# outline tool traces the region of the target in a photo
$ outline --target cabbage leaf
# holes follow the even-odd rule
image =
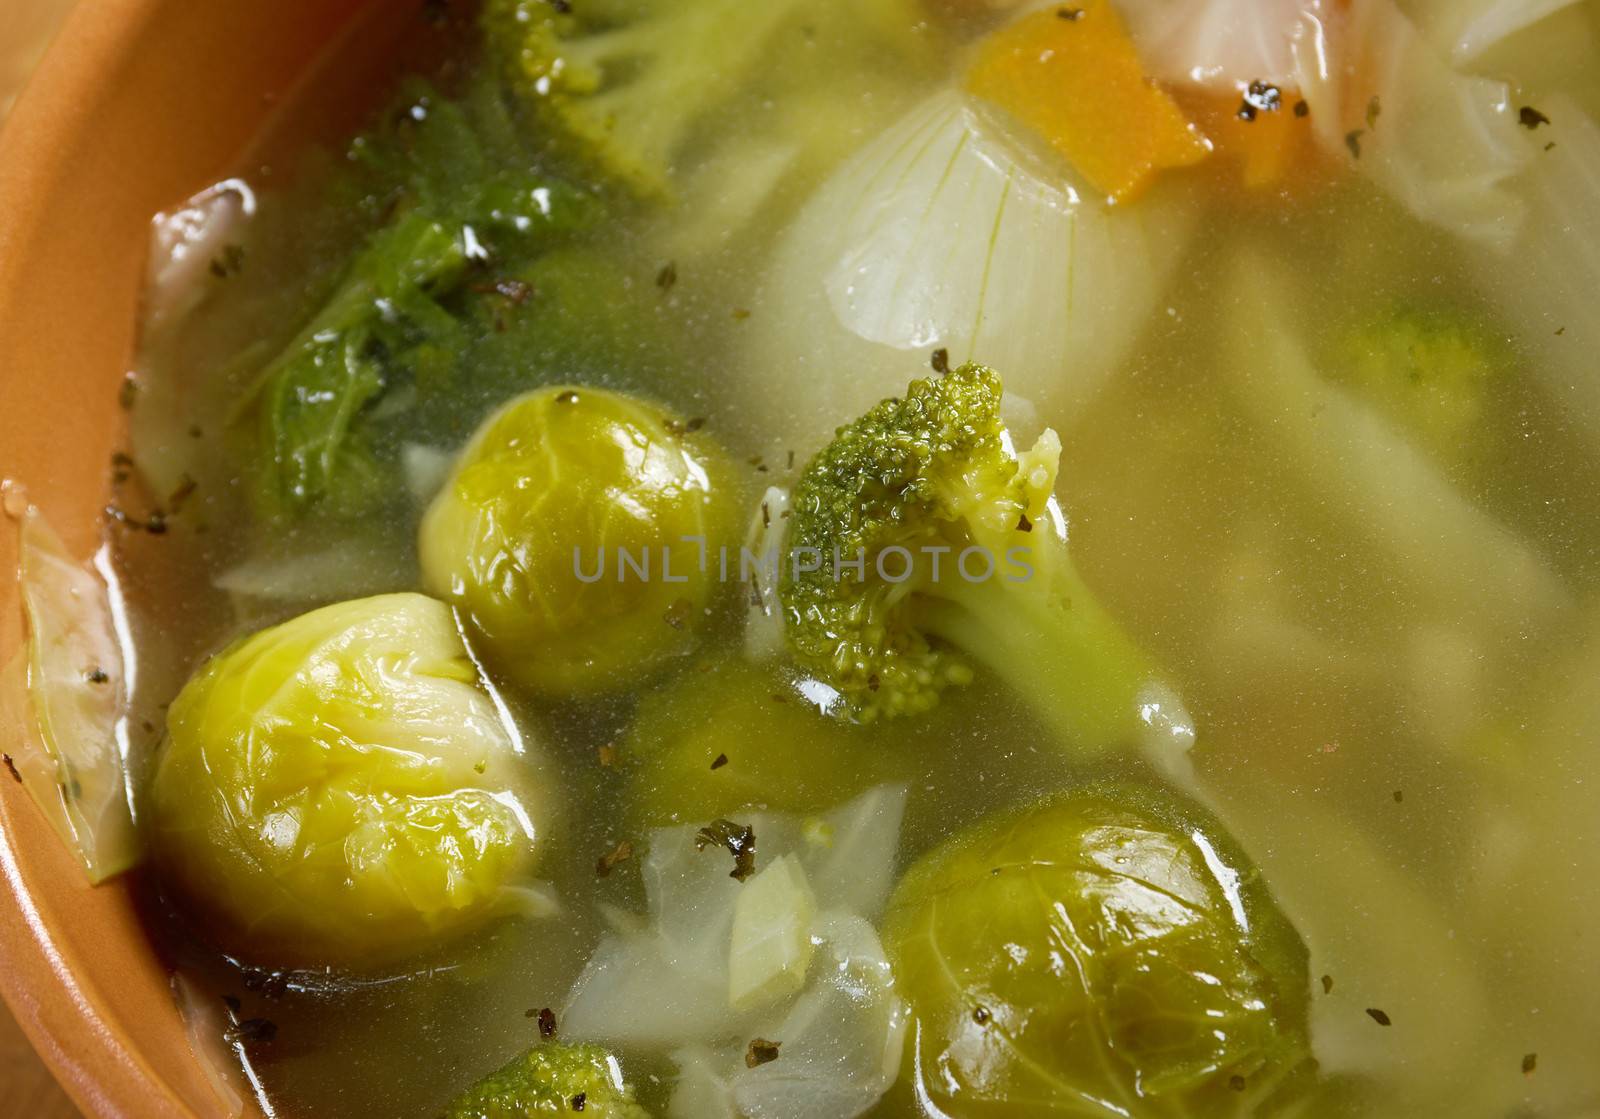
[[[101,882],[133,866],[141,856],[141,844],[134,825],[127,765],[125,716],[130,682],[114,620],[111,592],[102,575],[76,559],[37,509],[29,508],[22,517],[20,534],[21,592],[29,630],[27,646],[7,668],[0,695],[10,733],[12,761],[25,786],[94,883]]]
[[[1307,20],[1296,42],[1297,82],[1323,147],[1401,202],[1419,219],[1500,251],[1510,248],[1525,217],[1526,205],[1507,183],[1525,166],[1532,153],[1506,83],[1457,73],[1392,0],[1354,0],[1348,5]]]
[[[1296,289],[1291,279],[1263,254],[1245,253],[1234,263],[1225,359],[1219,366],[1231,372],[1235,399],[1279,451],[1284,468],[1296,473],[1308,493],[1349,531],[1392,557],[1394,578],[1453,618],[1481,619],[1486,630],[1503,635],[1534,632],[1569,598],[1569,592],[1542,555],[1463,494],[1432,459],[1378,413],[1319,374],[1304,343],[1279,309]]]

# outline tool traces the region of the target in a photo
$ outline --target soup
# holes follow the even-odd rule
[[[1595,4],[1387,0],[895,0],[747,5],[715,0],[490,0],[379,11],[322,59],[233,176],[156,218],[138,365],[123,386],[129,442],[113,459],[107,561],[79,568],[17,490],[31,645],[10,684],[35,733],[8,759],[97,880],[131,874],[222,1109],[294,1116],[932,1117],[937,1116],[1579,1116],[1600,1114],[1597,753],[1600,418],[1594,375],[1600,164]]]

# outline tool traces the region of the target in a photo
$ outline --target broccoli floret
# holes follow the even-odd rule
[[[531,108],[538,122],[573,148],[576,154],[647,198],[669,195],[671,170],[698,126],[737,103],[750,82],[802,60],[788,48],[827,35],[829,22],[846,21],[856,37],[881,36],[883,60],[920,46],[926,21],[907,0],[855,0],[818,6],[799,0],[592,0],[569,4],[555,0],[486,0],[481,20],[488,52],[520,100]]]
[[[1472,433],[1484,417],[1489,393],[1513,362],[1507,344],[1484,326],[1481,318],[1450,308],[1406,306],[1390,310],[1349,331],[1344,337],[1342,359],[1334,363],[1349,384],[1403,428],[1413,434],[1425,450],[1448,463],[1459,459]]]
[[[913,382],[904,398],[887,400],[847,427],[806,467],[794,490],[788,552],[780,584],[788,644],[800,667],[838,691],[846,710],[862,720],[920,712],[934,706],[942,689],[972,680],[969,656],[1009,684],[1066,738],[1082,749],[1100,748],[1135,734],[1140,692],[1154,675],[1149,661],[1101,606],[1077,573],[1067,551],[1065,524],[1052,498],[1060,450],[1057,434],[1047,429],[1030,451],[1016,455],[1000,416],[1001,380],[992,370],[969,364],[938,379]]]
[[[448,1108],[441,1119],[530,1119],[535,1116],[572,1114],[579,1111],[596,1119],[650,1119],[648,1112],[634,1101],[631,1090],[624,1085],[614,1058],[598,1046],[550,1043],[532,1048],[475,1085]]]
[[[644,194],[666,193],[672,158],[692,127],[708,110],[731,95],[760,60],[769,35],[796,5],[794,0],[681,0],[634,3],[554,4],[547,0],[488,0],[483,17],[488,44],[517,93],[609,172]]]

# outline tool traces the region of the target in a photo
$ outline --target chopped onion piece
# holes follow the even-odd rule
[[[767,872],[789,861],[813,899],[795,908],[875,920],[892,885],[906,793],[903,787],[881,785],[812,822],[794,815],[759,813],[738,816],[734,823],[752,828],[756,839],[757,875],[741,883],[731,878],[732,860],[721,847],[697,845],[694,825],[653,830],[642,868],[648,910],[643,920],[616,919],[575,984],[561,1019],[564,1034],[572,1038],[669,1050],[699,1041],[716,1045],[789,1011],[831,976],[823,948],[805,969],[804,990],[730,1010],[729,996],[735,985],[729,947],[737,949],[735,928],[743,895]],[[809,931],[816,940],[826,940],[820,916]]]
[[[672,1054],[680,1069],[680,1083],[668,1109],[669,1119],[698,1119],[726,1115],[750,1119],[852,1119],[871,1110],[894,1083],[899,1072],[909,1017],[905,1004],[894,994],[892,973],[876,930],[861,917],[834,912],[821,915],[817,923],[816,981],[781,1014],[755,1021],[730,1044],[689,1046]],[[760,1037],[781,1043],[777,1060],[750,1067],[746,1059],[748,1038]]]
[[[793,855],[783,855],[751,878],[739,892],[734,911],[729,956],[729,1004],[738,1010],[758,1006],[797,994],[804,986],[813,953],[812,925],[816,917],[816,903],[803,868]]]
[[[975,359],[1000,370],[1009,391],[1030,400],[1044,423],[1064,425],[1128,354],[1184,250],[1196,215],[1192,192],[1160,186],[1136,203],[1116,208],[1075,185],[1071,169],[1040,145],[1016,136],[957,92],[936,95],[854,154],[810,200],[777,251],[762,299],[775,313],[762,316],[750,362],[763,376],[745,387],[747,399],[788,446],[810,453],[841,421],[898,392],[915,376],[929,374],[934,350],[943,350],[950,367]]]
[[[456,458],[455,453],[420,443],[406,443],[401,450],[402,468],[408,491],[419,507],[426,506],[443,487],[449,477]]]

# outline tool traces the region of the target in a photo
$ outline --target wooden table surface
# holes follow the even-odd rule
[[[0,1003],[0,1116],[31,1119],[80,1119],[80,1114],[40,1061],[8,1011]]]

